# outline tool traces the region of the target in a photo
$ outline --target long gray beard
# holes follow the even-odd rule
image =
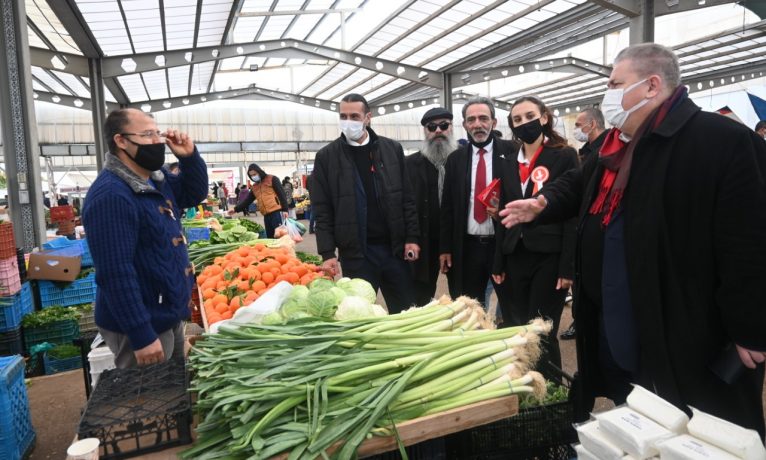
[[[421,150],[424,157],[430,161],[438,171],[438,190],[439,204],[441,204],[445,173],[445,165],[448,155],[457,148],[457,144],[455,141],[453,136],[448,136],[446,142],[442,141],[443,142],[427,141],[429,140],[424,141]]]

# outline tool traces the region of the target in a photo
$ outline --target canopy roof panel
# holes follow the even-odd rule
[[[585,0],[170,0],[25,0],[33,67],[34,90],[48,101],[54,95],[85,99],[91,97],[87,58],[101,59],[108,101],[136,107],[151,105],[153,110],[179,106],[175,98],[184,99],[183,105],[225,98],[259,97],[274,91],[280,98],[331,110],[344,93],[359,92],[377,107],[407,106],[440,97],[446,84],[457,98],[472,94],[490,94],[502,105],[523,94],[536,94],[555,107],[596,102],[600,98],[613,54],[627,43],[628,12],[608,3]],[[682,0],[670,6],[659,0],[654,7],[666,16],[657,19],[657,41],[674,47],[679,55],[685,82],[688,78],[690,87],[717,85],[765,70],[766,28],[755,14],[729,0]],[[666,18],[675,18],[669,27],[658,25]]]

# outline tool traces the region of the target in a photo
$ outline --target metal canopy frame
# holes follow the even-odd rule
[[[556,72],[566,76],[495,97],[499,104],[511,103],[518,95],[535,92],[554,108],[562,109],[599,101],[610,67],[573,56],[549,58],[570,48],[626,28],[632,19],[642,15],[643,0],[496,0],[479,5],[469,0],[434,2],[427,0],[399,0],[374,19],[370,27],[347,47],[347,23],[366,19],[365,10],[382,6],[368,0],[344,1],[305,0],[283,4],[277,0],[255,4],[253,0],[145,1],[146,10],[136,11],[133,1],[103,0],[99,2],[119,12],[113,36],[125,36],[127,53],[114,53],[114,42],[104,38],[103,26],[89,10],[81,10],[85,0],[47,0],[47,7],[65,30],[54,31],[75,45],[80,54],[55,47],[50,24],[40,24],[27,15],[30,36],[46,47],[32,47],[30,53],[37,99],[91,111],[93,103],[81,93],[103,83],[105,108],[138,107],[158,111],[223,99],[267,99],[292,102],[335,111],[337,99],[351,90],[365,95],[378,113],[406,110],[467,96],[467,86],[533,72]],[[726,67],[700,73],[699,63],[723,61],[727,52],[714,52],[721,42],[735,46],[761,60],[765,55],[759,41],[766,33],[763,21],[675,47],[681,56],[684,81],[694,88],[715,82],[747,79],[763,70],[756,63],[725,60]],[[216,78],[238,72],[247,73],[256,62],[260,71],[317,64],[322,67],[291,91],[250,84],[221,90]],[[725,0],[655,0],[649,6],[656,16],[734,2]],[[75,75],[77,85],[60,77],[61,73]],[[160,32],[138,26],[143,18]],[[184,40],[178,30],[188,27]],[[207,20],[212,10],[216,20]]]

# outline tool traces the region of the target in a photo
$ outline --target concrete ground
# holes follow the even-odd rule
[[[34,460],[61,459],[65,457],[66,448],[72,441],[75,435],[81,414],[86,402],[82,370],[77,370],[50,376],[31,378],[28,392],[33,425],[37,435],[37,442],[30,459]],[[564,370],[572,375],[577,369],[574,341],[560,341]],[[315,236],[307,233],[304,237],[304,241],[297,245],[297,250],[316,254],[316,243]],[[565,308],[561,320],[561,332],[570,326],[571,320],[570,308]],[[448,292],[446,278],[441,274],[437,287],[437,297]],[[596,410],[602,410],[611,407],[611,401],[601,398],[596,403]],[[169,455],[155,455],[142,457],[146,459],[173,458]],[[383,304],[383,298],[379,296],[378,302]],[[260,216],[253,219],[262,223]],[[764,391],[764,400],[766,403],[766,391]]]

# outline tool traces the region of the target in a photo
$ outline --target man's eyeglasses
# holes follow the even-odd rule
[[[426,126],[429,132],[435,132],[437,128],[438,127],[441,131],[445,131],[450,127],[451,123],[449,122],[442,122],[438,124],[434,123],[428,123]]]
[[[145,139],[150,139],[156,137],[163,137],[163,133],[161,131],[157,130],[148,130],[143,132],[137,133],[121,133],[119,134],[123,136],[132,135],[138,136]]]

